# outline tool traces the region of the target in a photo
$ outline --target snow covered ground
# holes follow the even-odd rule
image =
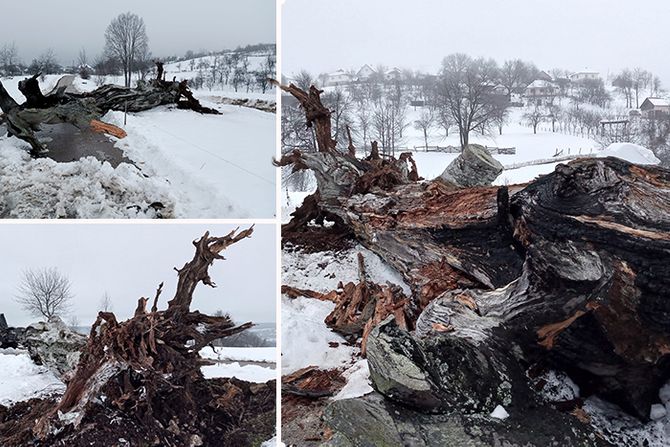
[[[276,348],[272,347],[244,348],[240,347],[216,347],[213,349],[210,347],[205,347],[200,351],[200,355],[205,358],[221,361],[232,361],[230,360],[249,362],[258,362],[275,363],[277,359],[277,352]]]
[[[275,380],[277,376],[275,365],[277,355],[276,348],[272,347],[264,348],[251,348],[217,347],[214,349],[207,347],[200,351],[201,356],[205,358],[217,361],[217,365],[205,366],[202,367],[202,371],[206,378],[225,377],[235,377],[242,380],[253,382],[265,382],[269,380]]]
[[[267,368],[256,365],[242,365],[237,362],[232,362],[228,363],[220,363],[215,365],[202,367],[203,376],[208,379],[220,377],[233,377],[250,382],[263,383],[268,381],[277,379],[276,369],[272,368]]]
[[[129,135],[122,140],[111,139],[137,167],[123,164],[115,169],[91,157],[70,163],[50,163],[49,159],[35,160],[25,156],[27,145],[15,138],[0,137],[0,197],[5,197],[5,210],[0,205],[0,215],[7,217],[75,217],[83,218],[156,217],[155,210],[148,206],[158,201],[165,207],[160,214],[164,217],[189,218],[272,218],[275,214],[275,169],[271,164],[275,151],[275,114],[245,107],[220,104],[222,97],[248,98],[275,101],[274,89],[265,94],[221,91],[194,91],[203,104],[221,111],[223,115],[203,115],[166,106],[139,113],[128,113],[126,126],[121,112],[111,112],[103,119],[124,128]],[[18,83],[24,76],[1,79],[5,88],[19,103],[25,99],[18,90]],[[50,91],[62,75],[49,75],[40,83],[43,91]],[[87,92],[96,88],[93,79],[84,81],[77,77],[73,85]],[[114,77],[107,82],[119,82]]]
[[[282,375],[288,374],[302,368],[313,365],[323,369],[340,368],[343,372],[343,376],[347,381],[344,387],[333,399],[341,399],[361,396],[373,391],[370,384],[367,361],[360,358],[360,348],[347,344],[345,339],[328,328],[324,321],[326,317],[335,307],[335,303],[300,297],[294,299],[284,296],[282,300]],[[357,256],[359,252],[364,255],[367,274],[373,282],[382,283],[390,282],[399,285],[408,293],[408,287],[403,281],[399,274],[385,265],[378,256],[361,246],[357,246],[335,254],[330,252],[310,253],[292,252],[285,249],[282,255],[282,282],[297,288],[309,289],[325,293],[337,288],[337,283],[341,282],[358,281]]]
[[[12,349],[0,349],[0,405],[11,405],[17,402],[33,398],[62,393],[66,386],[51,372],[45,367],[36,365],[30,358],[27,351]]]

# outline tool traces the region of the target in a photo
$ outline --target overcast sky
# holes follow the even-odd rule
[[[116,0],[109,2],[86,0],[64,0],[54,1],[32,0],[2,2],[2,25],[0,29],[0,45],[14,41],[18,47],[20,59],[26,64],[50,47],[54,49],[62,64],[68,65],[77,58],[80,48],[85,47],[90,58],[100,53],[104,46],[104,31],[112,19],[122,13],[130,11],[142,17],[145,23],[151,51],[155,56],[182,55],[188,50],[220,50],[250,44],[275,42],[275,0],[194,0],[182,1],[170,0],[154,1]]]
[[[74,312],[82,326],[92,324],[99,309],[104,292],[110,295],[117,318],[124,319],[132,315],[141,296],[153,299],[158,283],[165,282],[158,308],[165,309],[167,301],[174,296],[177,277],[173,267],[180,268],[193,257],[194,248],[191,242],[201,236],[209,229],[212,235],[222,236],[235,227],[231,225],[179,224],[23,224],[4,224],[0,233],[0,313],[5,313],[9,326],[24,326],[38,320],[26,313],[13,299],[23,271],[29,268],[43,268],[56,267],[71,280],[74,297]],[[256,225],[252,237],[236,243],[222,253],[227,259],[215,262],[209,271],[211,277],[218,287],[213,289],[201,284],[196,290],[192,308],[211,314],[219,309],[229,313],[238,321],[275,322],[276,286],[275,229],[273,225]]]
[[[364,64],[406,67],[436,72],[445,55],[456,52],[495,58],[499,62],[512,58],[519,58],[534,62],[539,68],[547,70],[557,67],[577,71],[587,67],[598,71],[605,77],[608,71],[615,71],[626,66],[641,66],[660,76],[666,87],[670,87],[670,58],[666,57],[670,34],[670,2],[663,0],[616,1],[606,0],[479,0],[457,1],[431,0],[408,1],[390,0],[284,0],[282,24],[283,73],[289,75],[304,68],[313,73],[360,67]]]

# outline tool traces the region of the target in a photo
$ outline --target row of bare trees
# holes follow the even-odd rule
[[[197,75],[192,81],[191,85],[195,88],[205,87],[211,90],[217,86],[222,88],[228,86],[232,87],[236,93],[243,88],[248,92],[258,90],[265,94],[270,86],[268,79],[276,77],[276,57],[274,52],[264,54],[262,62],[255,69],[251,69],[250,54],[242,51],[236,51],[217,54],[207,57],[200,57],[198,61],[194,58],[177,64],[177,70],[184,70],[197,71]]]
[[[626,107],[630,108],[634,107],[639,109],[640,101],[645,94],[654,97],[662,94],[662,86],[660,78],[649,71],[639,67],[631,69],[627,67],[613,77],[612,84],[626,101]]]

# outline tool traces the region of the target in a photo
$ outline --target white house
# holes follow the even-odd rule
[[[396,67],[393,68],[385,72],[385,78],[387,81],[396,80],[400,79],[402,75],[401,70]]]
[[[559,92],[559,87],[552,82],[539,79],[534,81],[526,87],[524,95],[529,104],[538,105],[542,105],[546,99],[555,97]]]
[[[325,85],[330,86],[346,85],[352,82],[353,78],[351,74],[341,69],[337,70],[337,71],[327,74]]]
[[[585,69],[585,70],[570,74],[570,80],[574,82],[576,81],[580,81],[590,79],[590,80],[599,79],[599,76],[600,77],[598,72],[593,70]]]
[[[364,66],[359,69],[356,75],[359,81],[360,80],[366,80],[375,73],[375,71],[370,65],[366,64]]]
[[[670,101],[664,98],[648,97],[643,102],[640,107],[641,114],[643,118],[665,118],[670,117]]]

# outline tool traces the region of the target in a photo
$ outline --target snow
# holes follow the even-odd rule
[[[229,363],[219,363],[215,365],[202,366],[201,369],[206,379],[222,377],[232,377],[250,382],[263,383],[268,381],[277,379],[277,371],[273,368],[262,367],[257,365],[242,365],[236,361]]]
[[[577,384],[572,381],[568,375],[561,371],[550,370],[533,380],[537,384],[540,380],[544,381],[544,385],[539,394],[546,400],[550,402],[557,402],[573,400],[580,396],[580,390]]]
[[[176,199],[168,182],[164,178],[146,177],[133,165],[122,163],[115,169],[107,162],[101,162],[92,157],[83,158],[75,162],[58,163],[48,158],[33,159],[28,155],[29,145],[15,138],[2,136],[0,142],[0,216],[18,218],[138,218],[157,217],[156,210],[149,205],[159,201],[165,208],[160,211],[163,217],[173,217]]]
[[[283,447],[286,445],[280,441],[279,442],[275,434],[275,436],[269,440],[262,443],[260,447],[279,447],[279,446]]]
[[[505,169],[493,183],[493,185],[508,185],[526,183],[531,181],[542,175],[545,175],[551,173],[559,163],[555,162],[556,163],[549,163],[536,165],[526,166],[514,169]]]
[[[272,363],[276,362],[276,348],[272,347],[256,347],[252,348],[234,347],[216,347],[213,349],[210,347],[205,347],[200,352],[201,356],[208,359],[214,359],[220,361],[228,361],[263,362]]]
[[[0,405],[7,405],[37,397],[42,397],[51,394],[64,392],[65,386],[58,378],[45,367],[34,364],[26,351],[18,350],[0,350]]]
[[[163,106],[147,111],[128,115],[127,125],[123,127],[123,112],[109,112],[103,119],[124,128],[129,135],[125,138],[115,144],[149,176],[167,178],[177,199],[175,210],[176,217],[193,218],[245,218],[249,217],[270,218],[275,215],[275,169],[271,163],[275,144],[274,131],[276,115],[248,108],[225,105],[219,105],[223,115],[201,115],[185,110],[178,110],[170,106]],[[203,105],[214,106],[203,101]]]
[[[593,396],[586,400],[583,408],[591,418],[591,423],[603,436],[609,442],[615,445],[644,445],[648,447],[665,447],[670,445],[670,382],[667,382],[659,391],[659,403],[652,405],[650,413],[651,422],[644,423],[624,412],[617,406]]]
[[[282,280],[284,284],[288,284],[294,287],[313,290],[324,293],[336,289],[339,282],[358,282],[358,253],[362,254],[365,261],[366,271],[371,281],[376,283],[383,284],[390,282],[401,287],[406,294],[410,294],[410,288],[403,280],[401,275],[383,262],[381,258],[374,253],[359,244],[351,248],[337,253],[329,252],[305,253],[286,250],[282,251]]]
[[[493,411],[490,415],[490,417],[498,419],[503,420],[509,417],[508,413],[503,406],[499,405],[493,410]]]
[[[374,391],[371,385],[369,368],[367,360],[361,359],[344,372],[343,376],[347,381],[344,387],[333,398],[333,400],[339,400],[353,398],[363,396]]]
[[[324,321],[327,316],[335,307],[335,303],[302,297],[291,299],[285,296],[282,299],[282,374],[287,374],[308,366],[317,366],[321,369],[342,368],[346,384],[333,399],[335,400],[358,397],[372,392],[367,360],[360,359],[360,348],[346,345],[346,340],[328,328]],[[390,282],[400,286],[409,294],[409,288],[397,272],[384,264],[378,256],[360,245],[350,249],[341,251],[336,254],[331,252],[306,253],[284,250],[282,254],[283,283],[302,289],[309,289],[324,293],[337,288],[339,282],[358,282],[357,258],[358,252],[363,253],[367,272],[371,281],[382,284]]]
[[[650,164],[655,165],[660,164],[661,161],[656,157],[652,151],[636,144],[628,143],[615,143],[608,146],[608,147],[596,155],[599,157],[607,157],[612,156],[637,164]]]
[[[330,330],[324,323],[324,319],[335,307],[335,303],[300,297],[292,299],[283,296],[281,305],[282,313],[282,375],[288,374],[308,366],[317,366],[321,369],[343,368],[351,364],[355,355],[359,352],[358,348],[347,346],[344,338]],[[332,348],[328,343],[337,343],[338,347]]]
[[[217,365],[205,366],[201,368],[203,373],[206,378],[224,377],[235,377],[242,380],[261,383],[276,379],[276,371],[275,367],[276,357],[276,348],[272,347],[249,348],[227,347],[205,347],[200,351],[200,355],[205,358],[217,361]],[[248,362],[260,363],[260,365],[256,364],[243,364]]]

